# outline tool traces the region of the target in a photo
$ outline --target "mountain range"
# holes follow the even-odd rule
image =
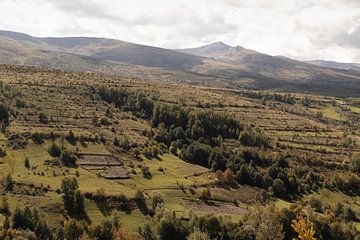
[[[73,71],[88,71],[97,73],[156,80],[196,84],[208,86],[239,88],[264,89],[281,91],[302,92],[339,96],[360,96],[360,66],[355,64],[345,64],[323,61],[303,62],[284,57],[271,56],[238,46],[234,47],[218,42],[197,48],[183,49],[168,49],[132,43],[113,39],[81,37],[53,38],[40,38],[21,33],[6,31],[0,31],[0,63],[9,64],[28,65],[46,68],[54,68]]]

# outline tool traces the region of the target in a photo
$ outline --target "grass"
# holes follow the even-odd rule
[[[337,111],[336,107],[332,106],[329,106],[321,110],[324,116],[330,119],[341,121],[347,120],[346,119],[346,117],[341,114]]]
[[[288,209],[290,206],[291,204],[292,203],[281,199],[277,199],[275,202],[275,206],[279,209],[283,209],[284,208]]]
[[[146,189],[170,188],[179,187],[178,183],[188,187],[195,182],[188,177],[196,173],[200,173],[209,171],[206,168],[188,163],[171,154],[165,154],[156,159],[150,159],[143,158],[144,160],[140,162],[135,162],[135,165],[139,165],[139,164],[148,166],[152,175],[152,179],[147,179],[142,176],[141,169],[136,166],[137,175],[133,176],[133,181],[135,181],[139,188]],[[196,180],[199,183],[203,183],[208,180],[206,176]],[[159,168],[163,168],[164,172],[159,171]],[[129,181],[128,179],[123,182]]]
[[[349,105],[349,109],[353,112],[360,114],[360,107],[350,106]]]

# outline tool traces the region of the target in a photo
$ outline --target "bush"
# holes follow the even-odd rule
[[[205,201],[207,201],[211,199],[211,193],[209,189],[206,189],[202,190],[200,198]]]
[[[67,150],[63,150],[61,153],[60,158],[61,162],[66,166],[68,166],[72,167],[76,166],[76,160],[77,160],[75,156],[69,151]]]
[[[229,168],[227,168],[224,173],[224,177],[226,182],[227,183],[229,184],[233,182],[234,178],[234,176],[233,171]]]
[[[273,187],[274,193],[276,197],[285,198],[286,196],[286,189],[285,184],[282,179],[276,178],[273,183]]]
[[[4,124],[5,126],[9,125],[9,118],[10,116],[8,107],[3,104],[0,104],[0,122]]]
[[[7,154],[6,150],[2,147],[0,147],[0,158],[2,158],[6,156],[7,156]]]
[[[61,152],[61,148],[62,147],[58,146],[54,141],[49,148],[48,150],[49,154],[53,157],[60,157],[62,150]]]
[[[25,168],[29,169],[30,167],[30,163],[28,158],[26,157],[24,161],[24,164]]]
[[[32,139],[34,143],[38,144],[42,144],[44,142],[44,138],[43,134],[36,132],[32,134]]]
[[[8,176],[7,174],[5,186],[6,187],[6,191],[11,192],[13,189],[13,181],[11,175],[9,174]]]
[[[70,144],[74,145],[76,143],[77,139],[71,129],[65,137],[65,138]]]
[[[48,118],[45,113],[41,112],[40,111],[38,118],[39,116],[39,122],[45,124],[49,123],[48,122]]]

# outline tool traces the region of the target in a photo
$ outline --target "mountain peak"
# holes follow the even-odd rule
[[[200,48],[207,48],[213,50],[222,51],[232,48],[232,47],[224,43],[224,42],[223,42],[220,41],[216,42],[206,45]]]

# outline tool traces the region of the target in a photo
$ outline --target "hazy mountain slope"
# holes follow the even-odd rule
[[[211,86],[217,86],[235,88],[241,87],[257,89],[269,89],[285,91],[308,92],[326,95],[347,96],[360,96],[360,72],[331,69],[280,57],[275,57],[240,47],[232,47],[219,42],[198,48],[175,50],[166,49],[136,44],[112,39],[79,37],[61,38],[37,38],[24,34],[5,31],[0,31],[0,63],[31,65],[49,68],[56,68],[75,71],[88,71],[106,74],[151,79],[190,83]]]
[[[307,63],[308,63],[323,67],[337,69],[346,70],[350,70],[359,71],[360,73],[360,64],[358,63],[344,63],[332,61],[318,60],[314,60],[312,61],[307,61]]]
[[[202,58],[197,56],[180,53],[170,50],[154,47],[142,45],[116,40],[100,38],[73,37],[67,38],[37,38],[24,34],[5,31],[0,31],[0,37],[26,44],[26,45],[40,49],[65,52],[75,54],[88,56],[97,60],[107,60],[144,66],[166,68],[173,69],[190,70],[194,65],[201,64]]]
[[[352,71],[330,69],[298,61],[288,58],[280,57],[276,57],[261,53],[238,46],[232,47],[220,42],[219,42],[197,48],[185,49],[178,49],[177,51],[210,58],[214,61],[223,63],[222,68],[218,68],[206,61],[201,65],[196,66],[196,71],[205,74],[215,75],[224,77],[225,75],[234,79],[250,78],[253,87],[263,89],[270,89],[274,88],[282,90],[287,90],[296,91],[300,89],[304,91],[312,91],[312,87],[318,91],[324,92],[325,89],[330,92],[338,87],[342,88],[346,92],[351,92],[350,86],[360,90],[360,74]],[[324,86],[323,90],[318,86]]]

